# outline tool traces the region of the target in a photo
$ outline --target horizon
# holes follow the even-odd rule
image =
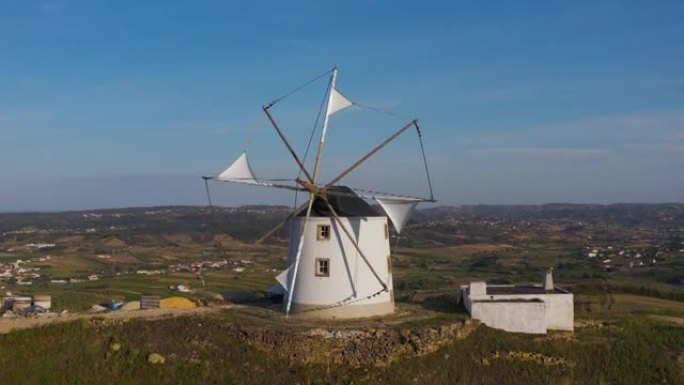
[[[61,214],[105,211],[128,210],[154,209],[167,208],[186,208],[209,209],[217,208],[222,209],[236,209],[254,207],[274,207],[292,209],[292,205],[271,203],[234,205],[200,205],[185,204],[165,205],[135,206],[105,207],[95,208],[56,210],[29,210],[7,211],[0,212],[0,215],[27,214]],[[488,207],[526,207],[559,206],[597,206],[604,207],[624,205],[628,206],[632,205],[637,206],[643,205],[648,206],[684,205],[684,202],[624,202],[602,203],[570,202],[555,202],[520,204],[510,204],[484,203],[462,204],[458,205],[440,204],[437,202],[433,203],[428,203],[429,207],[423,206],[418,206],[415,211],[421,211],[434,209],[447,208]]]
[[[67,1],[7,2],[0,17],[0,132],[4,145],[0,157],[0,212],[55,212],[176,205],[204,205],[206,197],[200,176],[222,171],[247,147],[257,177],[295,177],[297,169],[261,111],[261,106],[339,63],[338,89],[356,102],[420,120],[437,203],[449,206],[490,205],[540,205],[558,201],[572,204],[661,203],[684,202],[684,82],[683,51],[676,48],[684,44],[684,5],[673,0],[655,4],[574,2],[566,4],[515,3],[498,5],[420,4],[392,6],[379,2],[349,2],[342,5],[297,3],[237,4],[210,1],[199,6],[178,1],[159,3],[141,0],[134,5]],[[426,195],[427,188],[415,132],[407,132],[342,182],[351,186],[414,195]],[[406,122],[352,107],[331,119],[329,144],[323,157],[323,177],[332,177]],[[299,153],[303,152],[325,85],[317,81],[274,111]],[[212,184],[212,194],[220,206],[291,204],[293,195],[248,187]],[[262,5],[275,11],[263,14]]]

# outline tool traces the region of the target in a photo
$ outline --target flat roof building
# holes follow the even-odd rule
[[[543,285],[489,285],[483,281],[473,282],[461,287],[463,302],[471,317],[480,321],[490,327],[507,331],[532,334],[546,334],[548,330],[574,331],[574,305],[573,294],[563,289],[554,286],[551,268],[546,274]]]

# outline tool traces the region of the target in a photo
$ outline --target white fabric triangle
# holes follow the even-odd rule
[[[215,179],[219,179],[217,180],[232,181],[250,184],[258,184],[258,183],[249,165],[247,155],[244,151],[237,160],[232,164]]]
[[[283,271],[275,278],[278,283],[282,286],[285,291],[289,291],[288,288],[289,277],[290,267],[289,267]]]
[[[328,116],[332,115],[337,112],[347,107],[352,106],[353,102],[339,92],[336,88],[332,88],[329,100],[328,109]]]
[[[420,201],[413,199],[407,199],[392,197],[374,197],[375,199],[381,206],[391,221],[397,233],[400,233],[415,208]]]

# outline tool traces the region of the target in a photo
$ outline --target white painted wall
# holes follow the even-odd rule
[[[547,312],[546,306],[544,302],[497,302],[487,301],[479,302],[476,301],[471,304],[471,317],[480,321],[490,327],[511,332],[534,334],[546,334],[547,330],[547,326],[545,316]]]
[[[545,308],[546,313],[543,317],[547,329],[553,330],[574,331],[574,299],[573,294],[566,291],[562,293],[544,294],[499,294],[495,295],[483,294],[480,286],[480,282],[477,282],[476,291],[469,290],[467,286],[462,287],[463,298],[465,306],[471,314],[472,317],[477,319],[473,314],[473,301],[512,300],[531,300],[536,299],[541,300],[546,304]],[[514,285],[487,285],[490,287],[511,287]]]
[[[546,320],[548,329],[555,330],[574,331],[574,301],[573,294],[569,293],[567,294],[552,294],[546,295],[544,301],[546,304]]]
[[[310,217],[307,227],[296,282],[293,293],[293,305],[328,305],[372,295],[383,288],[372,273],[352,243],[333,218],[323,217]],[[390,255],[389,239],[385,239],[385,227],[388,223],[387,217],[364,217],[362,218],[341,218],[346,227],[353,233],[361,249],[379,276],[387,285],[389,290],[374,297],[356,302],[352,305],[366,305],[387,303],[394,301],[390,293],[393,288],[392,276],[388,270],[388,259]],[[301,233],[304,223],[304,218],[299,217],[294,219],[294,227],[291,235],[288,259],[288,266],[293,266]],[[329,258],[330,277],[315,277],[315,258]],[[331,240],[317,240],[317,228],[319,224],[331,224]],[[292,279],[291,274],[294,269],[290,269],[289,283]]]

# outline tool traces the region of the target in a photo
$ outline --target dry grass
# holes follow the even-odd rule
[[[651,297],[649,297],[627,294],[613,294],[613,301],[614,301],[612,310],[618,312],[633,312],[637,311],[642,312],[653,312],[666,311],[671,312],[684,313],[684,302],[673,301]]]

